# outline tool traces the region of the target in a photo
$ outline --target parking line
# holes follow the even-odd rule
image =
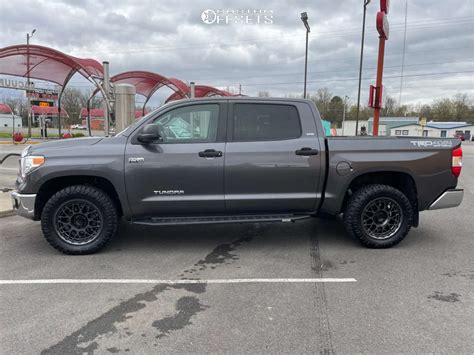
[[[250,283],[334,283],[357,282],[356,278],[248,278],[244,279],[195,279],[173,280],[147,279],[50,279],[0,280],[0,285],[36,284],[167,284],[171,285],[180,284],[227,284]]]

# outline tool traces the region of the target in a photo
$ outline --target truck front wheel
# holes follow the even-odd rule
[[[42,231],[49,244],[58,250],[66,254],[88,254],[96,252],[105,246],[110,239],[116,234],[118,219],[116,206],[110,197],[104,192],[96,187],[83,185],[75,185],[63,189],[54,194],[47,202],[44,207],[41,218]]]
[[[347,232],[366,246],[372,248],[386,248],[394,246],[403,240],[408,233],[413,223],[413,208],[408,198],[399,190],[391,186],[378,184],[374,184],[365,186],[354,192],[346,205],[344,213],[344,222]]]

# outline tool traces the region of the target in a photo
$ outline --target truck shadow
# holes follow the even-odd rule
[[[261,223],[239,224],[192,225],[172,226],[159,226],[155,227],[132,225],[122,222],[117,236],[106,249],[118,251],[125,250],[141,250],[148,251],[168,249],[176,250],[197,247],[210,247],[224,243],[230,243],[241,238],[259,239],[259,246],[267,244],[274,248],[282,247],[291,248],[306,245],[311,238],[316,238],[320,244],[329,245],[349,245],[357,247],[357,243],[347,236],[340,218],[335,218],[330,220],[314,219],[292,223]]]

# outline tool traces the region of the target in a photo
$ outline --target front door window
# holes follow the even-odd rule
[[[160,127],[163,143],[197,143],[212,142],[216,141],[219,109],[219,105],[215,104],[204,104],[206,105],[187,106],[173,110],[157,118],[154,122]]]

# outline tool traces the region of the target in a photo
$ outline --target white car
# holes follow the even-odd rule
[[[71,125],[71,129],[81,130],[85,130],[88,128],[85,126],[83,126],[79,124],[74,124],[76,125]]]

